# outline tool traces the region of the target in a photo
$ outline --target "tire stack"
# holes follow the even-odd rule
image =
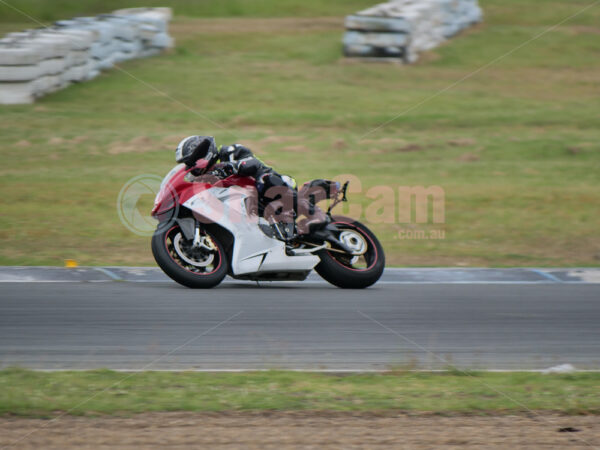
[[[369,58],[378,60],[389,59],[406,63],[416,62],[419,53],[433,48],[464,29],[482,20],[482,12],[476,0],[393,0],[386,3],[382,3],[347,17],[345,24],[347,30],[343,40],[345,55],[350,57]]]
[[[172,10],[169,8],[130,8],[114,11],[113,14],[124,20],[135,22],[138,26],[140,42],[141,46],[139,56],[144,57],[152,56],[160,53],[166,48],[172,48],[174,45],[174,40],[169,34],[168,29],[168,25],[172,18]]]
[[[0,40],[0,104],[20,104],[31,103],[41,96],[67,87],[72,83],[90,80],[99,75],[101,71],[112,68],[115,64],[128,60],[156,55],[174,46],[174,41],[167,31],[172,15],[170,8],[132,8],[94,17],[81,17],[57,22],[51,27],[29,30],[9,34]]]

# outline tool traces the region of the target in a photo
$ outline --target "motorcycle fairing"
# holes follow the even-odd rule
[[[294,256],[287,256],[285,249],[285,243],[264,234],[259,227],[259,222],[266,223],[263,219],[247,210],[246,201],[253,193],[252,189],[235,186],[231,187],[212,187],[195,194],[182,205],[191,210],[204,221],[208,223],[216,223],[228,230],[234,237],[233,253],[231,262],[233,275],[240,275],[256,273],[310,271],[320,261],[317,256],[310,254]]]

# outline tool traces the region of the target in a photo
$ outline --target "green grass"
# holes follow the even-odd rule
[[[279,371],[234,373],[155,372],[121,373],[104,370],[81,372],[60,372],[46,373],[14,369],[0,370],[0,413],[27,416],[47,416],[60,412],[76,415],[89,414],[122,414],[155,411],[231,411],[254,410],[328,410],[351,411],[384,410],[427,411],[442,413],[526,413],[531,410],[558,411],[570,414],[600,414],[600,398],[596,395],[600,386],[600,373],[585,373],[562,375],[544,375],[532,373],[459,373],[451,371],[446,373],[394,372],[383,374],[336,375]]]
[[[352,173],[361,179],[362,192],[351,194],[350,200],[367,207],[366,191],[373,186],[442,186],[446,196],[446,224],[368,223],[382,240],[390,264],[414,266],[600,266],[600,189],[600,110],[598,76],[600,72],[599,7],[594,7],[511,54],[516,47],[586,6],[585,2],[482,0],[486,22],[427,54],[414,66],[348,63],[341,57],[342,15],[358,8],[360,2],[295,2],[291,0],[266,7],[258,16],[337,14],[341,17],[315,19],[242,17],[218,19],[177,18],[172,27],[178,43],[175,51],[164,56],[125,63],[123,69],[167,94],[168,98],[116,69],[89,83],[73,86],[29,106],[0,107],[0,210],[0,264],[55,265],[70,257],[82,264],[153,264],[148,239],[131,234],[119,221],[115,205],[119,191],[127,180],[142,173],[164,175],[173,164],[173,150],[180,138],[196,133],[215,135],[219,143],[243,142],[282,172],[294,175],[299,181]],[[399,239],[401,229],[445,229],[444,240]],[[236,13],[223,9],[247,3],[241,2],[195,2],[193,8],[214,8],[215,14],[247,15],[255,9]],[[90,11],[101,2],[65,2],[60,14],[67,17],[75,6]],[[496,64],[441,93],[445,88],[506,53]],[[0,31],[25,27],[22,22],[1,24]],[[32,15],[46,3],[30,1]],[[384,122],[399,115],[392,123],[364,136]],[[149,210],[153,199],[145,198],[140,206]],[[199,114],[192,113],[173,99],[183,102]],[[303,13],[293,9],[302,3]]]
[[[326,16],[343,15],[371,6],[374,2],[370,0],[333,0],[329,1],[313,0],[162,0],[129,0],[125,3],[121,0],[62,0],[58,1],[36,0],[13,0],[8,3],[31,16],[43,21],[50,21],[62,19],[73,16],[92,15],[109,12],[116,9],[127,7],[166,6],[173,8],[178,15],[196,17],[271,17],[302,16],[309,17],[321,15]],[[0,4],[0,21],[19,21],[23,17],[11,7]]]

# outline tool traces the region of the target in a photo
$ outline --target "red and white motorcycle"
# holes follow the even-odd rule
[[[378,281],[384,269],[385,259],[382,247],[375,235],[364,225],[352,219],[331,215],[331,209],[346,198],[347,183],[342,187],[337,183],[330,182],[331,189],[325,196],[331,200],[327,213],[328,223],[315,230],[309,229],[304,234],[292,233],[287,224],[268,221],[259,212],[264,206],[256,208],[257,198],[254,179],[233,175],[223,179],[200,175],[210,173],[207,160],[195,158],[192,167],[180,163],[167,174],[156,197],[152,215],[160,222],[152,238],[152,252],[157,263],[168,276],[180,284],[192,288],[211,288],[219,284],[227,274],[236,279],[266,281],[304,280],[313,269],[324,279],[340,288],[365,288]]]

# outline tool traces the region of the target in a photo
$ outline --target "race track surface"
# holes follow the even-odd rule
[[[55,274],[41,276],[43,269],[4,268],[0,276],[0,367],[19,366],[40,369],[77,369],[106,368],[128,370],[228,370],[281,368],[315,370],[380,370],[394,367],[432,369],[449,367],[493,369],[540,369],[569,362],[579,369],[600,369],[600,288],[594,271],[548,273],[533,270],[481,271],[477,274],[467,270],[388,271],[379,285],[359,291],[337,289],[312,277],[307,283],[263,284],[230,281],[211,291],[189,290],[163,278],[157,271],[136,269],[82,269],[78,272],[54,268]],[[142,282],[112,281],[126,278],[124,273]]]

